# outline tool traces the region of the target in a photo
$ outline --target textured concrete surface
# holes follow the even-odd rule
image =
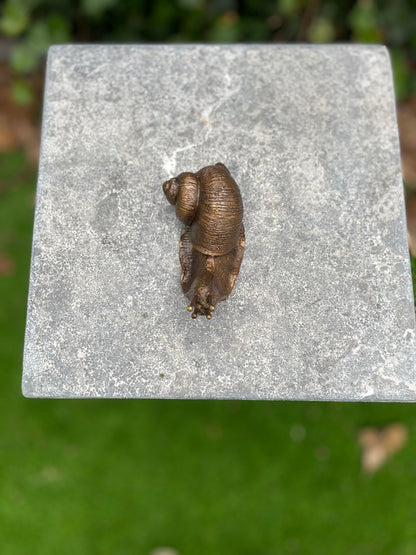
[[[389,58],[385,48],[376,46],[157,45],[149,46],[53,46],[48,57],[43,128],[24,359],[23,393],[35,397],[135,397],[357,400],[416,400],[414,312],[406,234],[394,97]],[[190,318],[181,289],[178,253],[180,225],[162,192],[162,182],[183,171],[194,171],[218,161],[225,163],[240,186],[245,207],[246,250],[239,277],[229,300],[219,304],[212,320]]]

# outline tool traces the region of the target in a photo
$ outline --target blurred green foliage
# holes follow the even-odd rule
[[[77,0],[5,0],[0,21],[0,31],[8,36],[20,38],[11,56],[11,65],[16,72],[24,74],[38,68],[50,44],[70,42],[286,42],[292,41],[322,43],[337,41],[387,44],[392,54],[398,99],[403,99],[416,92],[416,0],[345,0],[341,2],[334,0],[201,0]]]
[[[413,448],[416,436],[416,414],[411,404],[299,403],[152,401],[32,401],[17,395],[20,385],[35,185],[35,172],[26,165],[24,153],[0,154],[0,245],[2,254],[14,262],[14,271],[0,279],[0,380],[2,392],[0,482],[1,552],[10,555],[26,553],[105,554],[149,553],[156,545],[174,545],[182,555],[222,553],[243,555],[282,553],[319,554],[324,542],[332,553],[377,555],[381,553],[404,555],[416,553],[414,513],[416,462]],[[174,0],[7,0],[3,3],[0,32],[18,39],[10,62],[18,75],[12,91],[17,103],[31,102],[31,92],[24,75],[38,69],[50,44],[67,42],[180,42],[289,41],[329,42],[333,41],[384,42],[392,52],[398,97],[405,98],[416,91],[414,70],[416,43],[414,2],[403,0],[388,1],[274,0]],[[409,433],[409,444],[373,477],[361,474],[356,432],[367,424],[379,426],[396,421],[403,422]],[[416,281],[416,259],[412,259],[413,276]]]
[[[415,303],[415,311],[416,309],[416,258],[410,254],[411,267],[412,275],[413,290]]]

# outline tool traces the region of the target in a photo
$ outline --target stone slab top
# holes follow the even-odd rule
[[[388,51],[382,46],[340,45],[193,45],[69,45],[52,47],[48,54],[41,149],[24,354],[23,393],[27,397],[90,398],[179,398],[416,401],[415,323],[393,86]],[[190,318],[180,284],[179,243],[181,225],[163,194],[162,182],[184,171],[193,171],[223,161],[239,185],[244,202],[245,254],[235,288],[227,301],[219,303],[212,320]]]

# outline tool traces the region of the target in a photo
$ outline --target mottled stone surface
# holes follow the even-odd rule
[[[389,58],[384,46],[187,45],[183,46],[154,45],[150,46],[53,46],[48,57],[43,128],[24,359],[23,393],[35,397],[122,397],[362,400],[416,400],[414,311],[407,245],[394,96]],[[212,320],[190,318],[181,289],[178,253],[180,225],[162,192],[162,181],[183,171],[195,171],[220,160],[227,165],[240,187],[245,207],[246,252],[235,288],[228,300],[219,304]]]

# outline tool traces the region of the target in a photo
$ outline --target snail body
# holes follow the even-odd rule
[[[243,257],[245,239],[243,221],[243,205],[239,188],[224,164],[218,163],[204,168],[195,173],[185,172],[163,183],[163,190],[169,202],[176,206],[176,215],[184,224],[180,242],[179,255],[182,268],[181,285],[184,293],[190,301],[188,308],[194,319],[198,314],[204,315],[209,319],[218,302],[227,298],[234,286]]]

